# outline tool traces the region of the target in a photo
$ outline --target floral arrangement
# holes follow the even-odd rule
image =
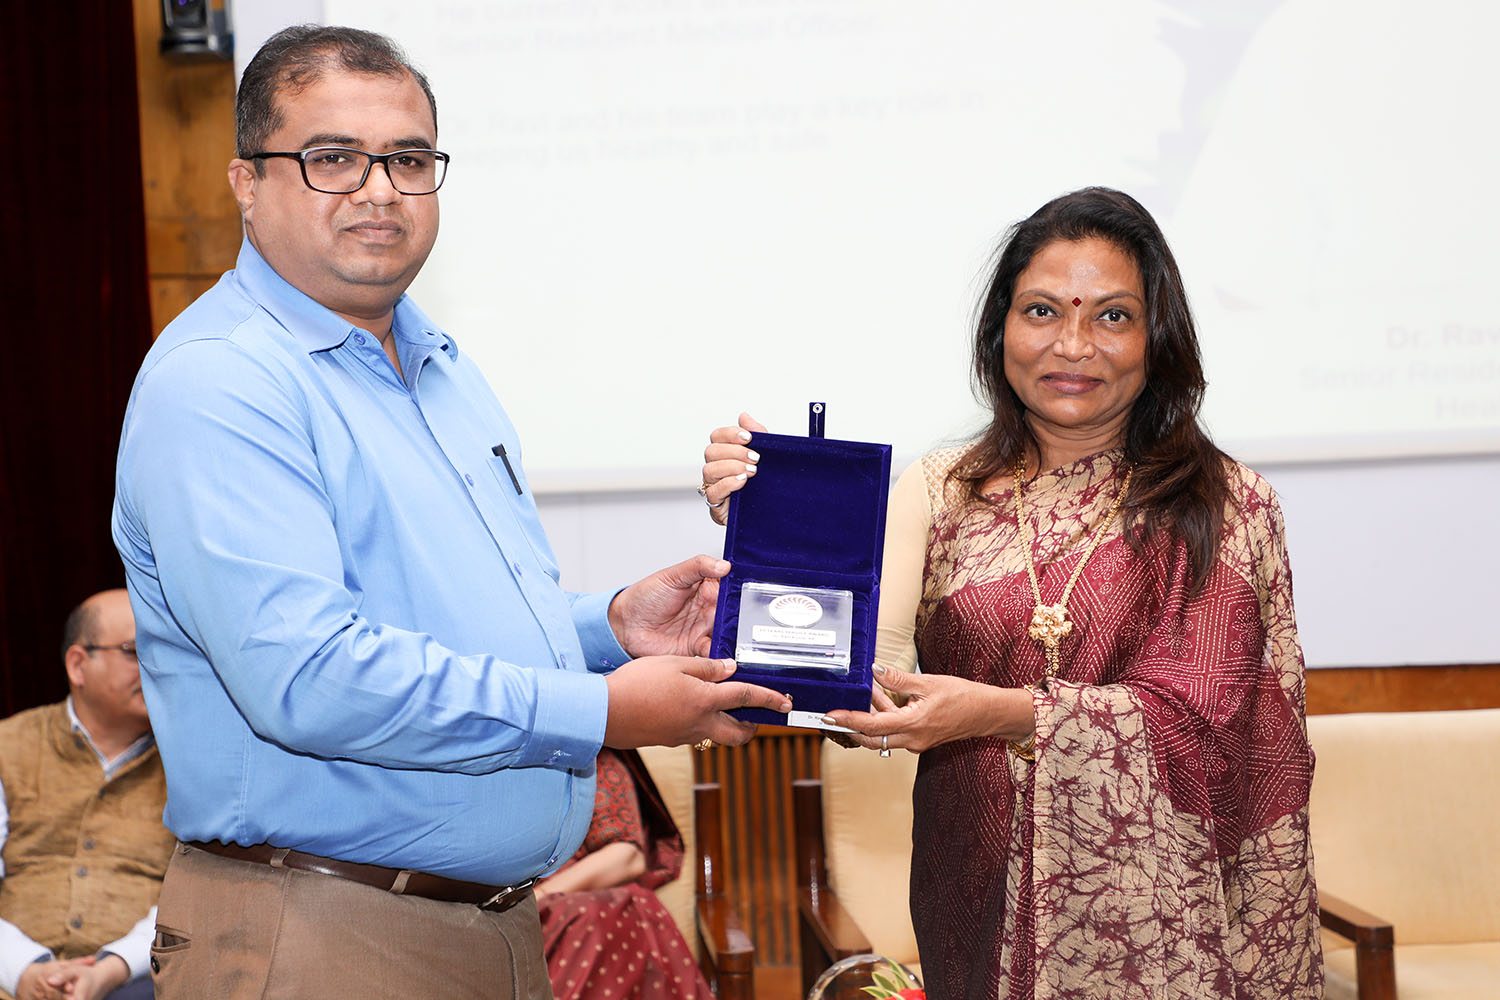
[[[861,953],[846,957],[834,963],[819,976],[808,995],[807,1000],[826,1000],[830,997],[851,995],[855,987],[875,1000],[927,1000],[920,980],[897,961],[874,953]],[[875,985],[859,985],[869,982]]]
[[[862,987],[861,990],[876,1000],[926,1000],[925,989],[920,986],[902,986],[909,981],[907,972],[894,961],[886,960],[889,972],[875,971],[870,974],[874,985]]]

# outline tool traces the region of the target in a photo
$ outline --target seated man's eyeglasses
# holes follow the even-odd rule
[[[82,648],[91,653],[102,650],[112,650],[120,652],[127,657],[132,659],[136,658],[137,652],[134,642],[127,642],[113,645],[83,644]]]
[[[248,154],[247,159],[287,158],[299,161],[304,183],[314,191],[332,194],[351,194],[364,186],[374,164],[382,164],[392,185],[397,192],[407,195],[424,195],[436,192],[443,182],[450,157],[445,153],[430,149],[403,149],[384,154],[375,154],[348,147],[324,146],[298,151],[265,151]]]

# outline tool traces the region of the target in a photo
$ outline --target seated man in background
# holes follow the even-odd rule
[[[153,996],[148,963],[157,896],[174,841],[162,823],[166,786],[142,694],[135,648],[135,626],[126,590],[109,590],[90,597],[68,616],[61,645],[71,693],[66,701],[21,712],[0,723],[0,992],[24,1000],[116,998],[136,1000]]]

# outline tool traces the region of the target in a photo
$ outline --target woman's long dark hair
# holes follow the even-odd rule
[[[1056,241],[1105,240],[1131,256],[1140,272],[1145,293],[1148,325],[1145,386],[1129,412],[1123,445],[1125,460],[1136,469],[1121,516],[1133,549],[1158,532],[1169,532],[1185,544],[1188,560],[1188,585],[1194,593],[1202,587],[1216,559],[1228,494],[1225,456],[1197,422],[1206,385],[1196,331],[1178,267],[1159,227],[1142,205],[1121,191],[1092,186],[1054,199],[1007,232],[977,318],[973,362],[976,393],[992,412],[991,422],[954,469],[952,477],[967,487],[971,498],[985,503],[985,484],[1010,471],[1027,453],[1041,451],[1026,420],[1023,402],[1004,376],[1004,330],[1017,280],[1043,248]]]

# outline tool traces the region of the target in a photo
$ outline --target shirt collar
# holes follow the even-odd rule
[[[450,362],[456,362],[458,355],[458,347],[456,341],[433,322],[406,294],[396,304],[393,322],[393,332],[397,339],[409,343],[417,354],[424,356],[430,353],[438,353]]]
[[[252,300],[264,309],[311,354],[341,346],[358,329],[289,283],[272,268],[247,238],[243,241],[233,275]],[[456,343],[424,314],[404,293],[394,307],[393,328],[398,338],[421,343],[430,333],[446,346],[441,352],[451,361],[455,361],[458,353]]]
[[[82,737],[97,758],[104,771],[107,781],[127,765],[142,756],[154,746],[154,734],[148,731],[113,759],[106,759],[96,745],[93,738],[76,713],[71,695],[66,700],[66,709],[72,731]]]

